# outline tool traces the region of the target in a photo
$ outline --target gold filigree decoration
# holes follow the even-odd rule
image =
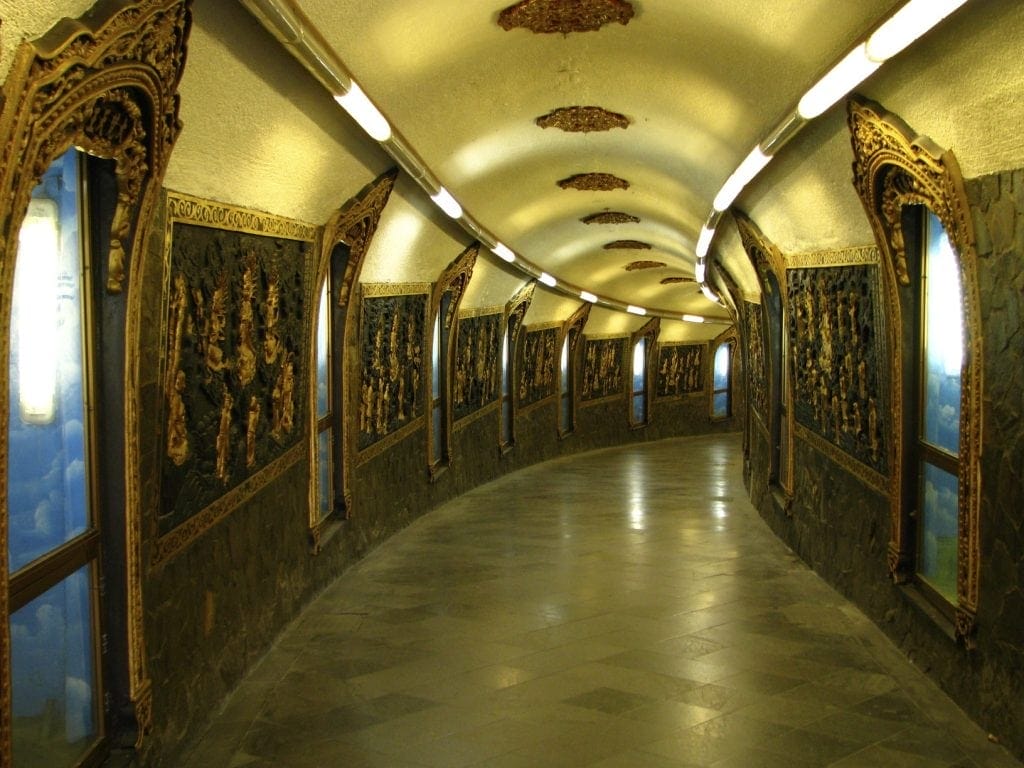
[[[480,251],[480,243],[473,243],[458,256],[444,271],[439,277],[433,288],[430,306],[430,318],[435,317],[442,305],[442,299],[448,293],[449,300],[438,332],[447,334],[448,340],[446,347],[451,351],[454,342],[459,306],[471,279],[474,267]],[[446,458],[452,456],[452,407],[442,408],[443,413],[442,418],[446,419],[444,432],[445,444],[443,454]],[[430,375],[422,378],[423,394],[423,402],[430,403],[432,399],[432,383]],[[439,380],[447,382],[452,381],[451,354],[448,359],[440,361],[441,366],[445,366],[445,375]],[[434,429],[427,429],[427,456],[436,456],[433,449]],[[432,336],[434,326],[430,322],[427,333]],[[427,349],[432,349],[433,338],[429,338]],[[431,418],[431,409],[427,409],[426,418]]]
[[[624,190],[628,189],[630,185],[628,181],[608,173],[598,172],[576,174],[556,182],[558,186],[565,190],[572,189],[583,191],[611,191],[619,189]]]
[[[682,276],[673,276],[664,278],[659,282],[663,285],[678,284],[695,284],[695,278],[693,278]]]
[[[566,132],[601,132],[619,128],[626,129],[631,123],[630,119],[624,115],[596,106],[570,106],[556,109],[545,115],[536,118],[535,123],[542,128],[554,127]]]
[[[573,32],[597,31],[607,24],[614,23],[625,25],[633,18],[635,12],[631,3],[626,0],[523,0],[502,10],[499,14],[497,22],[504,29],[524,28],[538,34],[560,33],[564,35]]]
[[[577,370],[575,363],[577,349],[593,305],[585,301],[566,321],[561,327],[557,344],[559,349],[567,343],[568,368],[571,372]],[[569,391],[569,423],[567,428],[562,418],[558,419],[558,433],[561,438],[575,430],[577,402],[575,387],[571,387]],[[557,391],[561,392],[563,387],[561,366],[557,367],[557,375],[559,379]],[[574,384],[574,377],[570,376],[569,383]]]
[[[981,445],[982,431],[982,370],[983,352],[975,234],[962,176],[955,155],[916,133],[903,121],[874,102],[854,97],[848,101],[848,122],[854,154],[854,185],[870,222],[881,255],[890,324],[889,343],[892,354],[892,424],[903,424],[903,316],[897,285],[910,285],[903,225],[903,207],[921,205],[931,210],[940,220],[959,258],[966,334],[961,384],[957,601],[955,629],[958,637],[969,647],[972,643],[979,596],[980,568]],[[890,574],[897,583],[911,578],[914,569],[911,524],[901,504],[903,482],[903,441],[892,440],[893,491],[890,495],[892,530],[889,551]]]
[[[526,314],[532,302],[536,286],[535,281],[530,281],[517,291],[505,306],[505,326],[507,334],[510,363],[510,381],[514,380],[514,375],[516,367],[515,352],[517,348],[518,338]],[[513,397],[512,402],[513,409],[508,443],[503,444],[503,447],[512,445],[514,441],[514,410],[517,398]],[[512,387],[512,394],[516,394],[516,388]]]
[[[141,268],[129,268],[129,258],[142,258],[166,166],[180,129],[177,90],[184,64],[191,14],[187,0],[155,0],[99,5],[102,10],[80,20],[62,20],[45,36],[18,49],[0,97],[0,297],[0,357],[7,359],[13,274],[20,228],[33,187],[52,162],[72,146],[114,161],[117,196],[107,246],[108,292],[121,292],[128,281],[125,328],[125,473],[125,603],[128,651],[125,665],[139,743],[152,724],[152,687],[146,667],[142,589],[142,520],[139,425],[140,362],[137,353],[141,322]],[[8,621],[0,629],[0,708],[0,765],[10,763],[10,702]],[[0,522],[0,611],[7,616],[7,528]],[[0,409],[0,432],[7,436],[7,402]],[[4,436],[0,445],[0,463],[6,464],[9,447]],[[6,507],[6,478],[0,480],[0,494]]]
[[[580,221],[588,225],[597,224],[610,224],[615,225],[631,223],[638,223],[642,220],[634,215],[616,211],[606,211],[592,214],[580,219]]]
[[[872,245],[837,250],[792,254],[787,254],[785,258],[787,269],[795,269],[869,265],[878,265],[880,256],[877,246]]]
[[[348,351],[355,349],[357,344],[358,306],[349,301],[353,288],[357,284],[369,245],[374,235],[397,178],[398,170],[394,168],[382,174],[362,189],[329,218],[321,229],[318,251],[319,255],[316,278],[311,284],[314,293],[309,297],[317,296],[329,272],[331,256],[336,246],[343,243],[350,247],[341,282],[335,289],[337,293],[336,311],[345,313],[344,334],[340,351],[342,355],[341,402],[343,413],[354,413],[352,399],[356,395],[352,385],[358,370],[358,359]],[[356,452],[350,427],[351,419],[341,418],[341,495],[344,501],[346,519],[353,514],[353,498],[350,485]],[[319,518],[319,490],[316,483],[310,483],[310,526],[313,552],[319,552],[323,526]],[[308,458],[312,467],[317,450],[317,417],[314,407],[308,412],[310,437]],[[309,403],[316,403],[316,376],[309,376]],[[310,312],[309,336],[314,334],[313,316]]]
[[[618,240],[607,243],[602,248],[606,250],[624,249],[639,250],[650,250],[653,246],[649,243],[643,241],[624,239],[626,240]]]
[[[624,268],[627,271],[637,271],[661,268],[667,266],[664,262],[649,260],[638,260],[625,265]]]

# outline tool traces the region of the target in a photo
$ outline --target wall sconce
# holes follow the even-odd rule
[[[17,322],[19,413],[23,423],[41,425],[50,423],[54,419],[58,358],[58,323],[56,299],[60,242],[58,209],[55,200],[38,198],[30,200],[28,210],[21,227],[15,277],[15,295],[17,302]]]

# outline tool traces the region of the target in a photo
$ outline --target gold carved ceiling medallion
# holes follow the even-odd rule
[[[622,249],[643,250],[648,250],[652,249],[652,245],[646,242],[635,240],[618,240],[607,243],[603,247],[603,249],[608,250]]]
[[[538,34],[549,33],[560,33],[564,35],[573,32],[597,31],[607,24],[614,23],[625,25],[633,18],[635,12],[631,3],[626,0],[523,0],[502,10],[496,22],[504,29],[524,28]]]
[[[580,219],[580,221],[587,225],[598,224],[610,224],[615,225],[631,223],[638,223],[641,221],[639,217],[622,212],[614,211],[606,211],[592,214]]]
[[[557,109],[535,119],[535,123],[542,128],[554,127],[566,132],[602,132],[618,128],[627,129],[631,121],[624,115],[595,106],[571,106]]]
[[[558,186],[564,189],[573,189],[581,191],[610,191],[619,189],[626,190],[630,185],[628,181],[608,173],[595,172],[572,175],[557,182]]]
[[[667,266],[664,262],[650,260],[642,261],[634,261],[624,266],[625,271],[636,271],[661,268]]]

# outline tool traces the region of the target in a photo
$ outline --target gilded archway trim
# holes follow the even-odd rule
[[[450,403],[450,383],[452,379],[453,363],[459,306],[471,279],[475,264],[480,252],[480,243],[474,242],[449,264],[434,284],[431,297],[429,318],[434,318],[441,306],[446,293],[452,294],[438,332],[448,335],[446,359],[439,362],[446,374],[442,378],[449,391],[446,395],[446,402]],[[445,422],[444,436],[445,442],[443,458],[440,464],[447,466],[452,455],[452,407],[445,407],[443,415]],[[431,403],[431,377],[424,376],[422,382],[424,403]],[[427,457],[433,457],[434,429],[427,428]],[[427,323],[428,335],[426,349],[432,349],[433,321]],[[428,407],[426,416],[428,424],[432,423],[431,411]],[[431,472],[437,468],[432,465]]]
[[[518,370],[518,361],[516,357],[517,344],[519,335],[522,328],[525,316],[529,310],[536,287],[536,282],[531,280],[518,290],[506,304],[504,313],[505,321],[505,329],[507,329],[509,350],[510,376]],[[512,418],[512,429],[508,444],[502,443],[503,450],[514,444],[514,432],[515,414],[518,403],[518,388],[511,384],[514,379],[510,379],[510,387]]]
[[[21,45],[5,83],[0,104],[0,256],[0,360],[8,360],[12,284],[19,232],[33,187],[54,159],[73,146],[114,161],[118,192],[109,241],[109,292],[122,292],[127,281],[124,382],[125,386],[125,520],[129,697],[133,704],[139,743],[152,722],[152,688],[146,668],[142,601],[139,402],[139,343],[141,319],[141,265],[129,265],[129,258],[142,259],[151,217],[169,157],[180,128],[177,88],[183,70],[191,21],[190,0],[143,0],[127,3],[101,3],[99,13],[77,20],[64,19],[40,39]],[[10,727],[9,632],[5,619],[0,638],[0,764],[10,763]],[[6,617],[7,530],[5,514],[0,516],[0,604]],[[0,385],[0,463],[7,465],[7,378]],[[6,472],[0,472],[0,496],[6,509],[7,489]]]
[[[633,422],[631,387],[627,386],[629,393],[626,401],[628,406],[630,423],[635,427],[641,427],[650,423],[653,403],[655,399],[654,394],[656,387],[651,384],[655,381],[654,371],[655,367],[657,338],[660,332],[661,319],[656,317],[649,320],[631,334],[629,344],[626,352],[628,361],[632,361],[632,351],[642,337],[647,341],[645,382],[647,382],[647,397],[646,420],[641,423]],[[630,370],[627,365],[626,371]]]
[[[354,286],[358,281],[367,252],[398,175],[398,169],[391,169],[378,177],[332,214],[322,228],[319,239],[317,275],[314,284],[314,296],[318,296],[329,271],[331,256],[336,246],[343,243],[350,247],[349,256],[339,289],[336,310],[345,313],[345,337],[341,346],[342,365],[341,399],[345,413],[350,413],[354,395],[350,387],[354,375],[358,375],[358,361],[347,351],[357,348],[358,304],[350,301]],[[350,430],[351,419],[343,417],[340,441],[344,466],[342,496],[344,500],[346,516],[353,515],[353,499],[350,485],[356,448]],[[310,482],[309,518],[314,552],[320,549],[322,528],[317,518],[317,489],[315,483]],[[309,465],[313,466],[316,449],[315,377],[310,376],[310,424]],[[308,334],[316,334],[315,325],[311,325]]]
[[[943,149],[926,137],[916,135],[905,122],[876,103],[856,97],[848,101],[848,120],[854,157],[853,182],[869,220],[880,251],[889,312],[892,319],[889,340],[892,350],[893,424],[903,424],[902,343],[902,315],[897,286],[910,284],[902,216],[904,206],[924,205],[938,217],[959,257],[967,339],[961,379],[958,575],[955,629],[958,637],[970,645],[977,614],[980,572],[980,506],[981,500],[982,366],[983,358],[975,234],[960,167],[952,151]],[[914,570],[911,554],[914,550],[900,501],[903,484],[903,440],[893,440],[892,538],[889,550],[889,566],[894,581],[905,581]]]
[[[763,295],[769,295],[771,289],[768,277],[773,276],[778,287],[781,311],[785,317],[787,302],[786,260],[781,252],[746,214],[736,208],[732,212],[744,248],[754,267]],[[778,482],[786,493],[791,493],[793,488],[793,416],[792,388],[789,378],[789,361],[782,355],[780,377],[786,377],[785,386],[786,395],[785,414],[778,417],[786,419],[785,444],[779,447],[786,457],[779,470]],[[769,319],[767,309],[762,301],[761,306],[764,328],[767,333]],[[768,406],[771,410],[777,408],[779,399],[778,393],[773,393]],[[770,414],[761,414],[772,423]],[[779,333],[785,333],[785,328],[780,328]],[[765,359],[770,361],[770,355],[766,354]]]
[[[568,342],[567,355],[567,365],[569,369],[573,369],[577,347],[586,325],[593,305],[585,301],[562,325],[559,335],[556,341],[557,348],[561,349],[562,345]],[[576,392],[570,391],[569,395],[571,414],[571,425],[574,429],[576,417]],[[559,436],[564,436],[570,433],[572,429],[567,430],[563,428],[562,421],[559,416],[557,429]],[[558,366],[558,377],[557,392],[561,393],[562,384],[561,377],[561,366]]]

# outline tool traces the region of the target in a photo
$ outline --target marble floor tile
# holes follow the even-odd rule
[[[1021,768],[964,716],[863,615],[808,570],[767,528],[749,504],[742,486],[740,437],[727,435],[643,444],[547,462],[484,485],[424,516],[375,550],[322,592],[288,628],[211,720],[205,734],[188,752],[178,768],[373,768],[689,768]]]

